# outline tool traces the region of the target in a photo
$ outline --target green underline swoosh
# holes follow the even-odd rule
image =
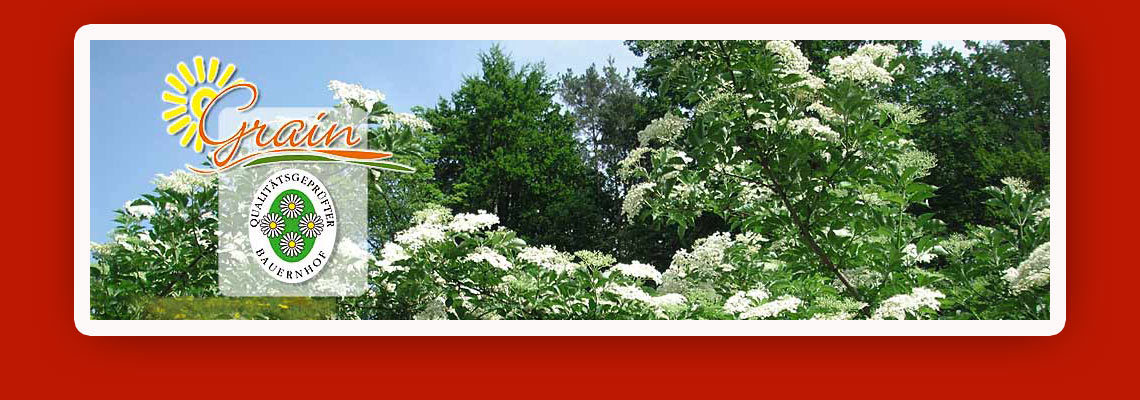
[[[306,154],[295,154],[293,155],[284,155],[263,157],[252,161],[244,165],[246,167],[284,162],[340,162],[360,165],[375,169],[387,170],[404,173],[412,173],[416,170],[411,167],[397,163],[381,161],[350,161],[333,158],[320,155]]]

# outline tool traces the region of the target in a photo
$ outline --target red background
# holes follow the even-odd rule
[[[1132,199],[1136,179],[1129,167],[1134,146],[1136,48],[1132,44],[1135,12],[1086,2],[1034,1],[916,2],[762,2],[729,4],[659,1],[644,5],[613,1],[540,2],[515,0],[496,7],[467,1],[454,6],[436,2],[327,2],[334,10],[294,1],[227,3],[168,2],[158,8],[150,2],[132,1],[119,5],[13,2],[5,5],[4,43],[5,111],[13,120],[38,124],[7,130],[1,137],[11,140],[24,133],[27,141],[10,143],[59,150],[57,154],[23,152],[8,160],[7,190],[34,199],[31,211],[5,200],[4,250],[26,252],[34,262],[11,262],[3,266],[3,339],[4,391],[90,395],[91,390],[166,398],[196,395],[331,393],[363,390],[370,397],[389,397],[407,389],[419,394],[524,391],[528,396],[686,393],[702,396],[732,390],[753,398],[787,394],[836,396],[857,392],[928,397],[1011,394],[1037,397],[1041,395],[1089,395],[1122,389],[1136,374],[1135,313],[1136,263],[1128,243],[1135,235]],[[1052,23],[1064,29],[1068,40],[1068,321],[1064,331],[1055,337],[843,338],[246,338],[85,337],[76,331],[72,320],[72,59],[74,31],[89,23],[307,23],[367,23],[979,23]]]

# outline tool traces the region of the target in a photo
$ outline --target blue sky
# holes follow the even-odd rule
[[[548,72],[561,73],[569,68],[581,73],[592,63],[604,64],[607,58],[614,57],[617,67],[624,69],[642,63],[618,41],[191,41],[94,41],[91,53],[91,239],[102,242],[113,227],[113,211],[128,201],[152,190],[151,181],[156,174],[181,169],[187,164],[200,164],[205,156],[178,146],[178,138],[167,134],[160,113],[170,107],[159,98],[163,90],[168,90],[163,78],[181,61],[189,63],[193,56],[218,57],[223,64],[232,63],[239,67],[236,76],[256,83],[261,91],[258,107],[294,107],[327,106],[334,104],[326,83],[332,79],[355,83],[387,93],[387,103],[397,111],[407,111],[414,106],[432,106],[458,88],[463,76],[479,73],[478,54],[498,42],[518,62],[545,62]],[[961,41],[941,41],[961,49]]]

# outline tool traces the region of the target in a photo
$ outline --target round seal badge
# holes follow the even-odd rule
[[[256,190],[249,209],[249,238],[253,254],[264,271],[277,280],[288,283],[299,283],[315,277],[328,262],[333,250],[337,232],[335,207],[331,196],[324,184],[308,172],[299,169],[291,168],[274,173]]]

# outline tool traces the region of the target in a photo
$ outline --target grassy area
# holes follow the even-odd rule
[[[258,320],[263,319],[303,320],[331,319],[336,313],[336,299],[328,298],[288,297],[207,297],[203,298],[187,297],[177,297],[175,298],[158,298],[149,300],[144,309],[144,319],[167,320],[199,320],[244,319]]]

